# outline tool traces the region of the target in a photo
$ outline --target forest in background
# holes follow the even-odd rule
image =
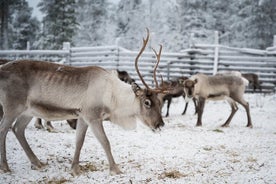
[[[231,46],[263,49],[272,46],[273,39],[273,35],[276,35],[276,0],[237,0],[233,1],[217,0],[210,1],[206,0],[152,0],[148,1],[142,0],[121,0],[116,3],[106,0],[40,0],[38,7],[43,14],[42,22],[32,15],[32,9],[26,0],[0,0],[0,49],[26,49],[28,41],[31,49],[62,49],[62,42],[70,42],[72,46],[88,46],[111,45],[117,44],[131,50],[136,50],[141,45],[136,42],[140,42],[147,26],[150,29],[152,37],[152,45],[162,43],[166,51],[179,51],[188,47],[191,34],[193,34],[197,43],[214,43],[214,31],[218,31],[220,36],[220,43]]]

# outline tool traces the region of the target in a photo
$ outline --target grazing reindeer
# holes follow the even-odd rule
[[[159,88],[156,78],[156,70],[154,70],[154,80],[156,84],[156,88],[152,89],[146,84],[141,75],[138,68],[138,61],[148,42],[149,38],[149,32],[147,28],[147,38],[143,40],[143,45],[135,60],[135,67],[139,77],[146,88],[142,89],[136,84],[129,85],[119,80],[115,73],[96,66],[84,67],[74,67],[47,62],[23,60],[11,62],[0,67],[0,102],[3,108],[3,117],[0,123],[0,150],[1,154],[0,167],[0,172],[6,172],[10,171],[7,160],[6,153],[6,138],[8,131],[11,127],[18,140],[32,164],[32,168],[37,169],[41,168],[43,164],[32,151],[25,137],[25,128],[33,117],[37,117],[49,120],[78,119],[76,134],[76,147],[72,165],[72,171],[74,175],[80,174],[79,159],[80,153],[88,126],[90,127],[102,146],[107,156],[109,163],[111,174],[120,174],[121,172],[112,155],[110,144],[103,127],[103,120],[108,120],[124,127],[135,126],[137,117],[146,125],[153,130],[159,130],[164,124],[161,114],[161,103],[157,97],[158,93],[165,93],[164,89]],[[158,55],[154,49],[157,59],[156,68],[159,63],[162,47],[161,47]]]
[[[126,83],[130,84],[134,82],[135,82],[135,80],[131,78],[129,74],[127,74],[129,73],[125,71],[121,71],[117,70],[118,75],[119,79]]]
[[[258,75],[254,73],[243,73],[242,76],[248,80],[250,85],[253,87],[253,92],[257,91],[255,90],[258,89],[261,91],[262,91],[260,84]]]
[[[221,75],[209,76],[202,74],[196,74],[189,79],[184,82],[184,89],[186,96],[186,98],[190,98],[195,97],[198,99],[198,117],[197,121],[196,126],[202,126],[202,116],[205,103],[206,100],[221,100],[226,99],[229,103],[231,107],[232,111],[226,122],[221,126],[225,127],[229,126],[231,120],[235,113],[238,109],[236,102],[240,103],[246,110],[248,122],[247,123],[247,127],[252,127],[251,117],[250,115],[249,104],[245,101],[243,96],[244,94],[245,88],[247,84],[243,78],[238,76],[230,75]]]
[[[168,117],[169,115],[169,110],[172,99],[173,98],[177,98],[183,96],[183,98],[185,98],[184,87],[183,82],[189,78],[187,77],[181,76],[183,77],[179,77],[175,80],[169,81],[164,81],[159,85],[163,87],[163,88],[167,88],[170,89],[168,93],[168,94],[163,95],[161,96],[163,104],[167,101],[167,111],[165,116]],[[186,112],[188,106],[188,102],[186,102],[185,105],[184,109],[182,113],[183,116]],[[196,107],[196,103],[195,99],[193,99],[195,107]],[[196,111],[195,112],[196,114]]]

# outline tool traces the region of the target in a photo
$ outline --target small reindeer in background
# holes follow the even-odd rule
[[[175,80],[167,81],[161,81],[163,82],[159,85],[165,88],[170,89],[168,93],[169,94],[164,95],[161,97],[164,105],[166,100],[167,102],[167,111],[165,116],[168,117],[169,115],[169,111],[171,103],[173,98],[177,98],[183,96],[181,97],[185,98],[184,85],[184,81],[188,79],[188,77],[182,76],[183,77],[179,77]],[[183,115],[185,114],[188,106],[188,102],[185,102],[185,106],[183,111],[182,114]],[[197,113],[196,107],[196,103],[195,99],[193,99],[195,107],[195,113]]]
[[[196,126],[202,126],[202,116],[204,108],[205,102],[207,100],[222,100],[226,99],[230,105],[232,110],[231,114],[226,121],[222,126],[224,127],[228,127],[234,115],[238,109],[236,102],[240,104],[245,108],[247,115],[247,127],[253,127],[248,102],[244,100],[243,94],[244,96],[245,89],[248,84],[247,80],[241,77],[229,74],[225,75],[221,75],[209,76],[202,74],[197,74],[188,79],[184,83],[184,89],[186,98],[192,98],[194,97],[198,99],[198,117],[197,121]]]
[[[249,83],[252,87],[253,88],[253,92],[257,92],[256,91],[258,88],[261,92],[262,90],[261,86],[260,84],[258,75],[254,73],[242,73],[242,77],[246,78],[249,82]]]

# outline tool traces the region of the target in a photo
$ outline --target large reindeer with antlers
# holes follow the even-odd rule
[[[80,174],[79,160],[80,152],[85,138],[86,130],[90,127],[106,153],[110,168],[110,174],[117,174],[122,173],[115,162],[111,152],[110,144],[103,127],[103,120],[109,120],[112,122],[125,127],[135,126],[137,117],[146,125],[153,130],[159,130],[164,124],[161,114],[161,103],[157,97],[158,92],[163,94],[164,90],[159,88],[155,74],[154,76],[157,86],[153,89],[146,84],[141,75],[138,68],[138,60],[147,45],[149,38],[149,32],[147,29],[147,38],[143,40],[143,45],[135,60],[135,67],[138,75],[146,88],[142,89],[136,84],[129,85],[119,80],[116,72],[112,72],[96,66],[84,67],[74,67],[46,62],[25,60],[11,62],[0,67],[0,102],[3,108],[3,117],[0,124],[0,147],[1,153],[0,168],[0,172],[6,172],[10,171],[6,156],[6,136],[11,127],[13,131],[29,159],[33,169],[40,169],[44,164],[39,160],[30,147],[25,137],[25,128],[33,117],[37,117],[49,120],[78,119],[76,134],[76,145],[75,152],[72,164],[72,171],[74,175]],[[157,58],[156,69],[160,60],[161,48],[159,54],[156,53]]]

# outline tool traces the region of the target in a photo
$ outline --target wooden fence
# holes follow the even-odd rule
[[[190,76],[197,73],[203,73],[211,75],[221,71],[237,70],[243,73],[254,73],[259,75],[259,79],[261,83],[262,92],[275,92],[276,88],[276,47],[272,47],[265,50],[261,50],[229,47],[216,44],[214,45],[194,44],[193,47],[178,53],[166,52],[162,53],[158,71],[158,77],[162,76],[164,80],[172,80],[177,77],[182,76]],[[96,65],[108,69],[113,69],[126,70],[139,84],[139,79],[135,72],[134,61],[138,51],[131,51],[115,45],[113,46],[91,47],[74,47],[70,48],[70,44],[66,43],[63,50],[56,51],[38,50],[32,50],[20,51],[16,50],[0,51],[0,58],[6,58],[12,60],[26,58],[59,62],[74,66],[81,66]],[[145,51],[139,61],[139,68],[147,83],[153,84],[152,72],[156,61],[153,51]],[[246,91],[251,91],[250,88]]]

